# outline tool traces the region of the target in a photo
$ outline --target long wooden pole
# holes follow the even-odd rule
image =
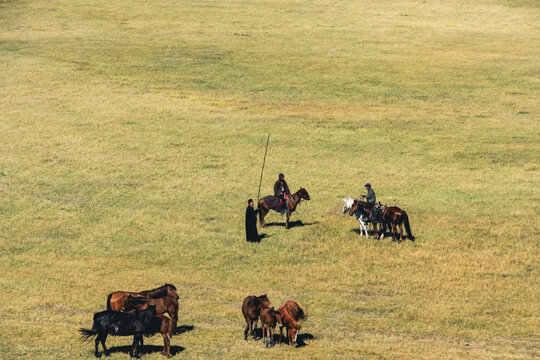
[[[264,172],[265,163],[267,152],[269,142],[270,134],[269,132],[268,136],[267,141],[263,163],[261,171],[259,186],[258,193],[256,201],[258,202],[259,200],[261,184],[262,184],[263,170]]]

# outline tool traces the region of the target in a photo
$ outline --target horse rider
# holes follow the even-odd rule
[[[366,183],[364,186],[367,190],[367,194],[361,194],[361,197],[365,198],[367,202],[367,203],[371,204],[376,205],[376,196],[374,191],[372,188],[370,183]],[[379,222],[379,217],[381,214],[382,208],[379,206],[374,206],[372,211],[371,212],[369,217],[369,221],[373,223]]]
[[[279,197],[280,201],[281,212],[283,213],[287,211],[288,205],[288,200],[291,195],[288,185],[284,178],[284,174],[283,173],[279,173],[279,177],[277,181],[275,182],[274,187],[274,196]]]
[[[372,188],[370,183],[366,183],[364,186],[367,190],[367,195],[363,193],[362,192],[361,197],[365,198],[368,204],[375,204],[376,202],[376,196],[374,191]]]

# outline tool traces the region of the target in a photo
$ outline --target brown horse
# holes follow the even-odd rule
[[[282,330],[284,325],[287,331],[287,335],[289,342],[289,346],[292,346],[292,343],[297,343],[297,337],[302,326],[297,322],[301,319],[305,319],[307,317],[302,309],[296,301],[288,300],[283,303],[277,311],[281,314],[281,318],[283,326],[280,326],[280,335],[278,347],[281,345],[282,335]]]
[[[273,340],[275,328],[278,323],[282,326],[281,314],[278,312],[268,308],[263,308],[260,314],[261,324],[263,336],[263,343],[265,343],[267,348],[274,346],[274,340]]]
[[[144,335],[147,337],[151,336],[158,332],[162,335],[164,341],[164,345],[162,353],[165,357],[170,357],[170,339],[172,339],[174,329],[176,328],[173,320],[161,314],[156,314],[156,316],[151,320],[149,325],[146,327]],[[128,294],[125,304],[125,310],[130,311],[135,310],[142,311],[147,309],[149,305],[147,298],[134,297]],[[140,339],[141,350],[144,346],[142,336]]]
[[[300,190],[293,194],[291,196],[288,202],[288,206],[286,216],[286,229],[289,229],[289,220],[292,212],[294,212],[299,203],[303,200],[310,200],[310,197],[306,189],[300,187]],[[263,198],[259,199],[258,205],[259,213],[259,220],[261,227],[265,228],[266,224],[264,218],[268,213],[271,209],[277,212],[280,212],[279,204],[277,207],[271,207],[268,205],[274,197],[270,195]]]
[[[253,338],[256,338],[255,334],[255,330],[257,326],[258,320],[260,313],[263,308],[269,308],[273,310],[273,305],[269,300],[266,294],[258,297],[252,295],[245,298],[243,302],[242,308],[242,312],[244,317],[246,321],[246,327],[244,333],[244,340],[247,341],[248,330]],[[252,325],[255,324],[255,326]]]
[[[125,306],[125,302],[128,296],[147,298],[156,298],[171,297],[177,300],[179,297],[176,291],[177,290],[175,286],[171,284],[167,284],[155,289],[138,292],[116,291],[108,295],[107,300],[107,309],[110,310],[122,311]]]
[[[392,235],[392,242],[395,238],[395,234],[397,230],[398,225],[400,230],[400,235],[399,242],[403,241],[403,228],[402,224],[404,224],[409,239],[414,242],[415,238],[411,232],[408,216],[406,212],[398,207],[388,207],[384,206],[382,210],[382,218],[384,227],[383,234],[386,229],[386,226],[391,227]]]
[[[149,299],[148,302],[149,305],[156,305],[156,314],[162,314],[167,313],[170,315],[172,323],[172,328],[176,328],[178,320],[178,304],[177,300],[171,297],[167,296],[166,297],[155,299]],[[170,335],[172,338],[172,333]]]

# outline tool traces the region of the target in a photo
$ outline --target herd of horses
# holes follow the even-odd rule
[[[166,358],[170,356],[170,341],[175,332],[178,320],[178,296],[176,287],[171,284],[165,284],[158,288],[139,292],[115,291],[107,296],[106,304],[107,310],[95,313],[93,317],[93,324],[91,329],[79,328],[83,340],[88,340],[95,337],[95,346],[94,353],[96,358],[102,357],[99,351],[99,344],[101,343],[105,356],[110,356],[110,352],[106,346],[107,335],[118,336],[133,336],[132,346],[128,349],[130,357],[139,359],[144,347],[143,336],[147,337],[160,333],[163,338],[164,344],[162,353]],[[266,347],[274,347],[273,339],[275,328],[278,324],[280,329],[279,346],[281,345],[283,327],[285,327],[289,344],[291,346],[296,343],[301,326],[298,321],[306,318],[305,313],[296,301],[289,300],[284,302],[276,311],[266,295],[259,296],[249,296],[244,299],[242,306],[242,312],[246,320],[247,325],[244,332],[244,340],[247,340],[248,331],[251,331],[251,336],[257,340],[256,331],[258,321],[260,318],[263,338]]]
[[[286,301],[275,311],[273,306],[266,294],[257,297],[253,295],[246,297],[243,302],[242,308],[242,312],[246,322],[246,327],[244,331],[244,340],[247,342],[248,334],[257,341],[258,339],[256,329],[259,318],[261,321],[262,339],[267,348],[274,346],[274,335],[275,327],[279,324],[280,333],[278,346],[281,346],[283,328],[287,329],[286,330],[288,341],[290,347],[297,343],[298,335],[302,326],[297,321],[307,318],[306,314],[296,301],[290,300]]]
[[[105,355],[110,357],[110,353],[106,347],[105,342],[108,335],[117,336],[133,336],[133,341],[129,351],[130,357],[139,359],[139,346],[143,349],[143,336],[151,336],[159,332],[163,337],[164,345],[162,353],[165,357],[170,357],[170,340],[175,332],[178,319],[178,296],[176,287],[171,284],[166,284],[158,288],[139,292],[116,291],[108,295],[106,303],[107,310],[94,314],[92,329],[79,329],[84,341],[96,336],[95,343],[95,355],[98,359],[101,355],[98,350],[99,343],[101,343]]]

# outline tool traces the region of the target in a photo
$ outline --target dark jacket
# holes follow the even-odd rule
[[[291,194],[291,193],[288,186],[286,181],[283,179],[279,179],[275,182],[274,187],[274,196],[278,197],[280,196],[282,192],[288,195],[289,197]]]
[[[365,196],[366,201],[371,204],[375,204],[376,202],[376,196],[374,190],[371,188],[370,187],[366,195]]]

